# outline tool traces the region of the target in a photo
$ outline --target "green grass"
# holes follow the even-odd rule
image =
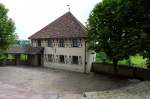
[[[146,59],[143,59],[143,57],[139,55],[134,55],[136,56],[129,56],[131,57],[127,60],[122,60],[117,63],[121,65],[126,65],[130,66],[143,68],[147,68],[146,63]],[[96,58],[96,62],[103,62],[103,55],[101,53],[97,53]],[[106,63],[112,64],[113,63],[109,60],[108,59],[107,57],[106,59]]]
[[[26,61],[28,58],[28,56],[24,54],[21,54],[20,57],[21,62],[22,61]],[[7,59],[11,60],[15,59],[15,56],[10,54],[9,53]]]
[[[21,54],[20,56],[20,60],[25,61],[28,59],[28,56],[24,54]]]
[[[16,58],[12,55],[10,54],[9,54],[8,55],[7,59],[12,60]]]

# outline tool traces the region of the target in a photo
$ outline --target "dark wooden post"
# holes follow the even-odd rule
[[[15,54],[16,65],[20,65],[20,54]]]

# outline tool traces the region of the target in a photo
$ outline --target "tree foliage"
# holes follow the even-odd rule
[[[31,42],[28,40],[17,40],[15,45],[13,46],[19,46],[26,47],[30,47],[31,46]]]
[[[7,48],[8,46],[9,48],[9,45],[15,42],[15,33],[14,35],[15,28],[14,23],[11,18],[10,19],[7,15],[8,11],[8,8],[7,10],[3,4],[0,4],[0,51],[1,51]]]
[[[110,57],[113,61],[114,65],[117,66],[118,60],[127,59],[132,55],[139,53],[147,57],[149,56],[149,60],[150,58],[150,8],[149,3],[150,5],[150,0],[103,0],[102,2],[98,3],[92,11],[89,17],[87,25],[89,40],[90,48],[95,50],[98,51],[102,51],[106,53],[108,57]]]

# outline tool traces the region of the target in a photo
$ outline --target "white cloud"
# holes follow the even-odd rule
[[[83,24],[86,20],[90,12],[96,3],[100,2],[100,0],[0,0],[0,3],[2,3],[6,5],[6,6],[9,10],[9,16],[15,21],[17,29],[16,28],[16,33],[18,33],[20,39],[26,39],[31,35],[45,26],[54,20],[68,11],[68,9],[66,5],[71,5],[71,11]]]

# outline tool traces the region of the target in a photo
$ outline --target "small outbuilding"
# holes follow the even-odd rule
[[[43,64],[43,62],[41,61],[43,57],[43,54],[42,54],[44,50],[44,48],[40,47],[22,47],[14,46],[16,47],[11,47],[5,51],[6,60],[2,63],[5,65],[29,65],[38,66],[42,66]],[[13,58],[8,58],[11,56]]]

